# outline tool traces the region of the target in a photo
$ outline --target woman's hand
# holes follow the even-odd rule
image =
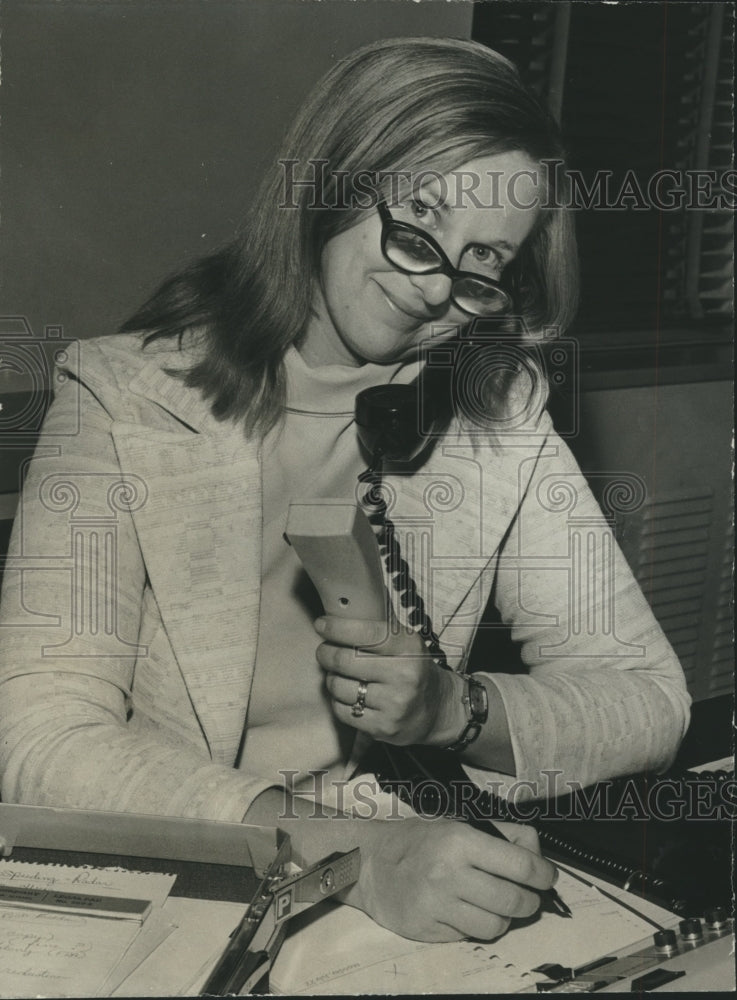
[[[505,932],[512,918],[527,918],[540,907],[539,890],[549,889],[555,881],[555,867],[541,856],[535,830],[516,824],[497,823],[507,840],[498,839],[461,822],[447,819],[424,819],[414,815],[384,819],[361,819],[354,816],[333,814],[323,806],[316,816],[314,802],[271,787],[256,798],[243,820],[254,825],[277,825],[290,836],[294,858],[302,865],[312,864],[332,852],[360,848],[361,858],[359,880],[341,892],[338,899],[365,912],[381,925],[407,938],[436,942],[472,938],[489,941]]]
[[[325,641],[317,648],[317,660],[326,672],[326,685],[332,699],[333,711],[339,720],[384,742],[399,745],[425,744],[446,745],[457,739],[465,724],[465,714],[462,703],[463,681],[457,674],[441,667],[433,661],[418,633],[395,624],[389,629],[385,623],[327,616],[315,621],[315,628]],[[351,713],[362,682],[366,685],[365,707],[361,715]]]
[[[417,817],[394,821],[365,822],[370,844],[361,848],[361,873],[357,885],[343,893],[343,900],[364,910],[380,924],[404,936],[417,940],[438,942],[469,938],[492,940],[506,931],[512,918],[525,918],[534,914],[541,904],[537,890],[545,890],[553,884],[556,874],[554,866],[540,856],[535,830],[515,824],[497,823],[510,842],[497,839],[462,823],[445,819],[428,820]]]

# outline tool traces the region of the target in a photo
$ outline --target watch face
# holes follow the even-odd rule
[[[472,715],[475,721],[483,722],[486,721],[488,710],[488,702],[486,689],[481,683],[471,680],[469,686],[469,696]]]

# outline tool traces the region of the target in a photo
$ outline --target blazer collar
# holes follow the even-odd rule
[[[130,391],[155,403],[193,430],[210,434],[220,434],[229,425],[216,419],[211,412],[210,405],[200,392],[187,386],[182,378],[173,373],[187,371],[194,359],[193,355],[176,351],[158,351],[149,359],[132,379],[128,387]]]

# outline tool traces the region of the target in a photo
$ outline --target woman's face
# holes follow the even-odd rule
[[[322,281],[313,301],[314,314],[299,352],[311,366],[334,364],[357,366],[367,362],[390,364],[413,356],[419,344],[431,337],[451,337],[472,318],[450,301],[451,280],[443,274],[417,275],[399,272],[384,257],[381,248],[381,221],[377,208],[367,209],[356,225],[328,241],[321,257]],[[456,269],[477,272],[498,280],[532,229],[539,210],[538,166],[525,153],[513,151],[475,159],[439,178],[431,176],[416,192],[400,197],[401,205],[390,205],[392,218],[409,223],[431,235]]]

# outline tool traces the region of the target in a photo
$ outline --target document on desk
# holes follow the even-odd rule
[[[0,886],[12,886],[29,889],[42,889],[66,893],[83,893],[112,898],[135,898],[150,901],[154,907],[160,907],[168,896],[176,876],[156,873],[142,873],[119,869],[78,866],[68,866],[15,861],[11,859],[0,859]]]
[[[174,882],[174,876],[140,873],[110,869],[49,865],[3,860],[0,864],[0,997],[54,996],[89,997],[104,995],[131,966],[124,961],[136,942],[139,962],[167,935],[159,916],[160,909]],[[10,903],[2,904],[3,891]],[[39,907],[34,906],[35,898],[43,901]]]
[[[110,994],[122,997],[168,997],[184,995],[199,996],[202,986],[227,944],[230,934],[239,923],[244,914],[245,906],[241,903],[186,898],[170,897],[163,906],[162,914],[174,929],[173,933],[151,954]]]
[[[544,962],[575,966],[645,938],[654,930],[649,922],[562,871],[556,889],[574,913],[570,920],[548,912],[512,928],[507,934],[491,944],[469,942],[427,944],[410,941],[379,927],[364,914],[352,908],[326,903],[299,920],[291,929],[272,970],[271,989],[277,993],[334,995],[338,994],[479,993],[513,993],[531,990],[544,977],[531,971]],[[676,925],[677,916],[628,894],[621,893],[646,916],[668,926]],[[619,892],[606,885],[607,892]]]

